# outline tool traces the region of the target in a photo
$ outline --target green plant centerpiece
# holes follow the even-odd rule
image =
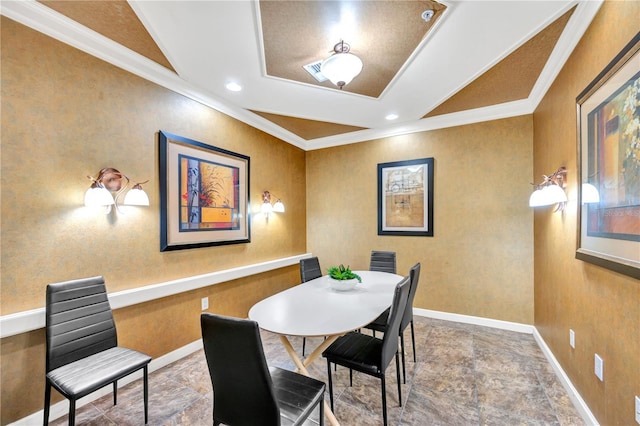
[[[334,290],[341,291],[347,291],[353,289],[357,283],[361,283],[362,281],[360,276],[352,271],[349,266],[345,267],[342,263],[338,266],[333,266],[327,270],[329,278],[330,285]]]

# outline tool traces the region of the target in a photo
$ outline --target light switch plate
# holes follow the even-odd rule
[[[594,371],[596,376],[601,380],[599,381],[603,381],[603,359],[597,354],[595,354],[595,367]]]
[[[570,346],[575,349],[575,334],[574,330],[570,329],[569,332],[570,342]]]
[[[205,297],[201,299],[201,310],[203,311],[209,308],[209,304],[208,297]]]

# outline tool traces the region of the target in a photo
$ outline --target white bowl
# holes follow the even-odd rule
[[[344,280],[336,280],[329,277],[329,283],[331,288],[336,291],[348,291],[353,290],[358,283],[358,279]]]

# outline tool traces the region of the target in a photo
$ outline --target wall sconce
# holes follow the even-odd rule
[[[263,203],[261,207],[261,213],[268,217],[272,212],[276,212],[281,213],[285,212],[285,208],[284,205],[280,199],[276,197],[276,201],[272,206],[271,201],[271,195],[269,191],[264,191],[262,197],[263,195]]]
[[[98,172],[98,178],[87,176],[92,182],[91,187],[85,192],[84,203],[86,207],[95,207],[106,206],[106,215],[110,212],[113,205],[118,209],[118,199],[128,187],[130,183],[130,179],[115,168],[104,168]],[[134,184],[124,198],[124,205],[149,206],[149,198],[140,185],[149,182],[147,181]]]
[[[557,171],[550,175],[543,175],[544,181],[535,186],[535,190],[531,195],[529,201],[529,206],[531,207],[546,206],[556,204],[558,205],[554,211],[563,211],[566,205],[567,197],[564,189],[566,185],[566,176],[567,172],[565,167],[560,167]]]
[[[593,185],[589,183],[582,183],[582,189],[581,198],[582,204],[589,203],[599,203],[600,199],[598,189]]]

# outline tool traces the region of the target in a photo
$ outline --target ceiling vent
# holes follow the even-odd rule
[[[322,60],[320,60],[303,66],[304,69],[310,74],[320,83],[325,81],[328,79],[321,73],[320,69],[321,69]]]

